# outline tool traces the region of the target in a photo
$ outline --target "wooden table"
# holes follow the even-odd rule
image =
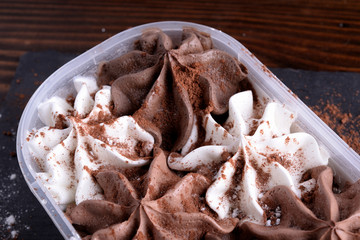
[[[188,1],[143,1],[135,0],[107,1],[78,0],[72,1],[60,0],[56,1],[50,0],[1,0],[0,5],[0,101],[5,96],[13,79],[20,56],[28,51],[57,50],[63,52],[81,53],[101,42],[111,36],[130,27],[154,21],[173,20],[189,21],[208,25],[226,32],[241,42],[265,64],[270,67],[289,67],[299,69],[337,71],[353,71],[360,72],[360,2],[347,0],[341,1],[330,0],[314,1],[273,1],[269,0],[251,1],[212,1],[208,0]]]

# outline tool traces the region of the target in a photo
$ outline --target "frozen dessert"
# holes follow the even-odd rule
[[[268,239],[348,237],[354,239],[359,236],[359,182],[333,193],[333,174],[328,165],[329,155],[319,145],[314,137],[302,131],[296,124],[296,114],[285,106],[259,94],[247,78],[247,69],[236,59],[227,53],[214,48],[210,35],[191,28],[184,28],[181,40],[173,39],[159,29],[147,29],[126,54],[99,65],[95,76],[79,76],[73,79],[76,93],[73,99],[59,96],[52,97],[38,106],[39,118],[46,126],[28,133],[28,146],[38,165],[37,177],[50,192],[58,204],[64,207],[69,220],[84,239],[228,239],[242,237],[250,239],[263,238]]]

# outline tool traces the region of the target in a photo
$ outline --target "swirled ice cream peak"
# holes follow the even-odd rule
[[[311,180],[307,182],[301,182],[302,175],[309,169],[322,165],[328,165],[328,156],[319,146],[312,136],[303,132],[292,132],[291,128],[294,123],[296,116],[284,106],[275,102],[268,103],[265,107],[261,118],[257,118],[254,106],[252,91],[244,91],[231,96],[229,103],[229,116],[223,126],[217,123],[211,114],[206,114],[203,119],[203,126],[206,132],[205,145],[188,152],[183,152],[179,154],[170,154],[168,164],[171,169],[182,171],[197,171],[201,166],[215,164],[224,161],[224,153],[228,155],[227,160],[222,165],[215,176],[214,181],[207,191],[206,200],[210,207],[222,218],[241,216],[246,216],[241,218],[257,222],[262,222],[264,213],[258,198],[265,192],[275,186],[282,185],[289,186],[297,196],[301,198],[301,190],[307,191],[311,190],[315,183]]]
[[[90,77],[75,77],[74,82],[77,94],[73,104],[57,96],[52,97],[38,106],[39,117],[45,126],[30,133],[28,139],[28,144],[31,154],[35,157],[40,169],[37,176],[51,193],[57,203],[66,205],[74,201],[78,204],[87,199],[103,199],[102,191],[92,176],[92,172],[102,167],[129,168],[148,164],[155,139],[140,127],[130,115],[117,118],[111,113],[112,102],[110,86],[103,86],[100,90],[97,86],[95,79]]]

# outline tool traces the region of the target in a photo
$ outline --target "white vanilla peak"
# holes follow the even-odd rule
[[[139,126],[132,117],[126,116],[118,118],[113,117],[110,109],[111,101],[111,89],[108,85],[99,90],[94,78],[76,77],[73,82],[78,92],[73,107],[62,98],[58,97],[53,97],[39,105],[38,110],[40,119],[46,126],[28,134],[28,144],[30,151],[38,163],[40,171],[36,175],[50,192],[58,204],[63,205],[73,202],[77,204],[88,199],[103,199],[102,190],[94,180],[91,172],[98,169],[102,166],[110,166],[128,168],[148,164],[149,160],[146,156],[151,153],[154,143],[154,138]],[[67,127],[63,129],[53,128],[61,120]],[[95,93],[95,100],[90,96]]]
[[[203,126],[206,132],[205,141],[208,145],[197,148],[190,152],[182,150],[181,155],[171,154],[168,159],[169,168],[182,171],[193,171],[203,165],[209,165],[223,161],[222,154],[231,153],[231,158],[222,164],[212,184],[207,191],[206,200],[209,206],[218,214],[219,218],[235,217],[239,214],[247,216],[244,220],[265,223],[264,212],[259,203],[258,197],[271,188],[278,185],[284,185],[289,186],[299,198],[301,194],[300,187],[308,191],[314,187],[315,182],[311,180],[300,183],[301,177],[308,170],[319,165],[328,165],[328,155],[320,149],[315,139],[309,134],[302,132],[291,132],[291,127],[295,120],[295,115],[280,104],[273,102],[267,104],[260,119],[256,118],[257,113],[254,109],[252,91],[243,91],[231,97],[229,103],[229,116],[224,125],[226,129],[215,121],[209,113],[203,118]],[[197,136],[192,134],[191,142],[197,142]]]
[[[40,119],[46,126],[55,127],[55,125],[59,116],[66,116],[70,114],[73,110],[72,106],[64,99],[57,96],[55,96],[44,102],[39,104],[38,109],[38,115]]]

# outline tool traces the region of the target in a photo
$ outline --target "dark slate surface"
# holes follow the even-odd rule
[[[355,117],[360,114],[360,73],[344,72],[319,72],[289,69],[279,69],[271,69],[272,72],[281,80],[296,94],[297,94],[302,101],[309,106],[322,106],[321,101],[332,103],[332,104],[339,105],[342,112],[350,113]]]
[[[40,240],[44,239],[64,239],[40,204],[30,191],[23,177],[18,164],[17,157],[15,156],[16,148],[15,144],[17,127],[24,107],[31,96],[37,88],[48,76],[65,63],[76,56],[73,54],[66,54],[50,51],[38,53],[26,53],[21,58],[13,81],[9,92],[5,100],[0,107],[0,176],[0,239],[13,239],[11,232],[20,239],[36,239]],[[11,226],[6,225],[6,218],[12,215],[15,217],[15,224]]]
[[[0,239],[12,239],[12,233],[20,239],[62,239],[62,237],[42,207],[30,191],[21,173],[15,154],[16,150],[15,143],[17,126],[23,109],[31,95],[37,88],[40,83],[45,80],[48,76],[65,63],[76,56],[75,54],[67,54],[50,51],[45,52],[29,53],[22,56],[9,92],[7,97],[0,107],[0,160]],[[360,112],[359,92],[360,88],[360,74],[356,73],[341,73],[317,72],[287,69],[271,69],[282,81],[308,105],[313,106],[319,103],[320,99],[328,100],[333,103],[340,103],[342,111],[351,112],[354,116],[358,116]],[[15,224],[11,226],[6,224],[6,218],[10,216],[15,216]]]

